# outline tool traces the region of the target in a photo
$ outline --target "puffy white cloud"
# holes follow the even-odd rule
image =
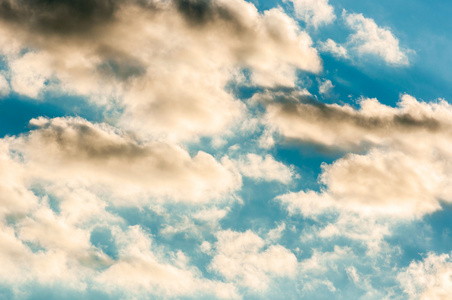
[[[320,45],[319,49],[324,52],[328,52],[335,56],[335,57],[342,58],[349,58],[347,49],[343,46],[337,43],[331,39],[327,39],[325,42],[321,42],[319,43]]]
[[[378,26],[372,18],[366,18],[361,14],[348,13],[345,9],[342,14],[342,16],[345,20],[347,25],[356,32],[349,36],[348,44],[355,49],[360,55],[367,54],[375,55],[381,57],[386,63],[394,65],[407,65],[409,62],[406,54],[407,50],[400,48],[398,40],[389,29],[383,28]]]
[[[11,156],[8,139],[2,139],[0,142],[0,219],[8,215],[25,215],[38,205],[38,199],[27,187],[27,174],[26,169]]]
[[[335,246],[333,251],[329,252],[324,252],[314,249],[312,255],[309,259],[303,260],[300,264],[301,271],[305,274],[324,274],[332,269],[336,268],[337,261],[351,258],[354,255],[352,250],[347,247],[343,247]]]
[[[397,107],[386,106],[373,99],[363,99],[360,103],[361,109],[355,109],[348,105],[324,104],[308,98],[298,92],[287,95],[279,93],[262,95],[262,100],[267,106],[267,122],[286,138],[314,143],[331,148],[363,152],[371,148],[366,154],[349,154],[329,165],[323,165],[320,181],[326,188],[318,194],[301,192],[298,197],[302,203],[294,206],[308,214],[317,214],[325,210],[338,205],[342,208],[366,214],[378,214],[402,217],[418,217],[435,211],[441,208],[441,201],[452,202],[450,183],[452,159],[452,133],[451,129],[452,106],[444,101],[428,103],[420,102],[408,95],[403,95]]]
[[[202,135],[212,135],[223,132],[227,126],[243,117],[244,105],[225,89],[228,82],[237,78],[236,74],[243,68],[250,69],[252,84],[272,87],[281,86],[295,86],[297,69],[318,73],[321,69],[321,61],[308,35],[300,29],[296,22],[278,8],[259,13],[254,5],[242,0],[227,1],[221,0],[202,2],[184,0],[143,2],[139,1],[111,1],[111,7],[83,11],[66,2],[47,6],[27,2],[8,1],[12,14],[14,18],[1,17],[7,13],[0,10],[1,35],[10,43],[0,44],[0,51],[7,55],[11,73],[12,90],[33,97],[40,97],[42,89],[50,88],[87,96],[96,103],[109,106],[116,105],[121,107],[120,125],[146,135],[166,136],[175,139],[187,139]],[[83,26],[73,26],[81,22],[79,18],[84,19]],[[29,49],[22,55],[21,49]],[[54,13],[57,17],[48,19]]]
[[[154,141],[146,142],[136,140],[132,135],[104,124],[94,124],[80,118],[60,118],[50,119],[41,118],[30,121],[36,128],[29,133],[11,141],[12,148],[23,156],[28,178],[57,184],[61,182],[76,182],[80,185],[88,187],[99,185],[107,185],[117,198],[124,204],[137,204],[142,197],[154,197],[189,202],[204,202],[226,196],[241,187],[241,177],[234,169],[232,163],[225,157],[221,163],[205,152],[199,152],[192,158],[185,150],[174,144]]]
[[[270,282],[271,277],[295,277],[297,269],[297,260],[295,256],[292,252],[280,245],[270,245],[267,248],[263,239],[251,231],[241,232],[236,232],[229,230],[217,232],[217,241],[215,245],[216,252],[211,264],[211,268],[216,271],[229,281],[232,281],[239,285],[245,286],[258,291],[267,289]]]
[[[274,181],[279,181],[286,184],[290,183],[294,175],[294,172],[292,168],[287,166],[282,163],[275,160],[271,155],[267,155],[263,157],[256,154],[250,153],[246,155],[246,159],[241,159],[236,162],[238,168],[243,175],[247,177],[253,178],[257,180]]]
[[[319,94],[324,95],[322,96],[327,96],[331,95],[332,89],[333,91],[334,86],[331,81],[331,80],[326,79],[320,83],[319,88]]]
[[[45,87],[45,83],[52,75],[51,71],[46,64],[49,59],[45,53],[29,52],[19,58],[15,59],[10,63],[11,75],[11,86],[14,91],[32,98],[37,98],[39,94]]]
[[[116,238],[120,247],[119,260],[113,265],[99,275],[95,280],[100,284],[104,286],[113,293],[119,289],[124,288],[132,295],[149,294],[149,293],[169,296],[174,297],[185,295],[194,295],[201,293],[213,295],[217,298],[224,299],[239,298],[236,288],[231,284],[206,280],[199,277],[199,271],[188,266],[185,255],[180,252],[176,253],[173,263],[163,262],[156,254],[151,251],[152,246],[150,238],[137,226],[131,228],[126,232],[120,231],[116,233]]]
[[[328,0],[289,0],[293,3],[297,17],[304,21],[309,25],[313,26],[316,28],[321,25],[326,25],[332,23],[336,18],[333,6],[330,5]]]
[[[280,224],[275,228],[270,230],[267,234],[267,239],[270,241],[276,241],[280,239],[285,229],[286,231],[286,225],[284,222]]]
[[[450,294],[452,290],[452,260],[450,254],[443,254],[437,255],[433,253],[429,253],[422,261],[414,261],[402,272],[398,276],[401,285],[405,292],[409,295],[410,299],[431,300],[445,300],[450,298]]]

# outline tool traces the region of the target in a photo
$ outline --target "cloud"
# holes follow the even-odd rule
[[[246,155],[246,159],[242,159],[237,161],[237,166],[240,171],[244,176],[252,178],[257,180],[274,181],[278,181],[286,184],[290,183],[294,175],[294,171],[289,167],[280,162],[276,161],[271,155],[266,155],[264,158],[256,154],[250,153]]]
[[[369,54],[381,57],[386,63],[393,65],[408,65],[407,50],[400,48],[399,41],[389,29],[379,27],[372,18],[366,18],[361,14],[348,13],[345,9],[342,14],[342,16],[349,28],[355,31],[355,33],[351,34],[348,39],[348,46],[351,47],[357,51],[359,55]]]
[[[58,34],[83,33],[88,29],[111,20],[118,7],[119,1],[109,0],[84,0],[76,2],[67,0],[52,2],[39,0],[39,1],[26,0],[20,2],[8,0],[1,0],[0,17],[13,24],[24,26],[31,31],[36,31],[44,33]]]
[[[313,255],[308,259],[304,260],[300,263],[300,267],[303,273],[308,274],[316,274],[314,275],[324,274],[334,268],[337,263],[345,258],[350,258],[355,255],[352,250],[348,247],[344,247],[334,246],[333,251],[329,252],[323,252],[313,248]]]
[[[317,73],[322,69],[321,61],[309,35],[302,31],[297,24],[280,9],[273,9],[260,13],[253,4],[242,0],[226,1],[222,0],[208,1],[83,1],[78,4],[69,2],[24,1],[20,2],[4,0],[0,15],[1,32],[0,51],[6,55],[11,74],[12,90],[33,98],[42,98],[42,93],[55,91],[86,96],[97,104],[117,107],[121,113],[118,121],[119,125],[145,135],[162,136],[174,139],[192,139],[200,135],[212,135],[224,132],[225,128],[242,118],[245,107],[225,87],[244,68],[249,69],[251,84],[270,87],[295,86],[297,69]],[[58,26],[64,19],[65,25]]]
[[[266,119],[270,126],[277,129],[280,134],[289,139],[318,144],[328,148],[359,152],[364,154],[349,154],[329,165],[323,164],[319,182],[326,188],[319,193],[301,193],[296,201],[304,202],[298,207],[308,213],[315,214],[332,207],[339,207],[364,214],[390,215],[402,218],[420,217],[441,208],[441,202],[451,202],[450,193],[450,183],[452,155],[450,151],[452,140],[451,122],[452,106],[444,101],[428,103],[419,102],[411,96],[403,95],[397,107],[384,106],[375,99],[362,99],[359,110],[347,105],[324,104],[310,98],[303,93],[297,92],[287,95],[267,92],[262,95],[261,101],[267,105]],[[318,198],[319,204],[314,203]]]
[[[297,17],[306,22],[307,24],[316,28],[322,25],[326,25],[332,23],[336,19],[336,15],[334,13],[334,8],[328,2],[328,0],[289,0],[293,3]]]
[[[433,253],[429,253],[422,261],[412,261],[406,270],[398,274],[398,279],[404,291],[411,299],[432,300],[444,300],[450,298],[450,292],[452,289],[452,262],[450,254],[443,254],[437,255]]]
[[[414,148],[423,146],[412,143],[414,136],[425,138],[429,142],[434,142],[433,136],[450,136],[451,132],[449,128],[451,123],[450,118],[452,114],[452,106],[442,100],[430,103],[419,102],[414,98],[408,95],[403,95],[395,108],[381,104],[377,99],[362,99],[359,103],[361,109],[355,109],[349,105],[325,104],[317,101],[302,91],[295,91],[289,94],[281,92],[268,92],[254,96],[255,101],[268,102],[266,118],[271,126],[275,126],[284,137],[291,139],[310,142],[329,147],[335,147],[347,150],[358,150],[369,145],[401,144]]]
[[[327,97],[331,95],[332,89],[333,91],[334,86],[330,80],[326,79],[324,81],[320,82],[319,87],[319,94],[320,94]]]
[[[119,260],[96,278],[96,281],[112,293],[119,291],[123,288],[127,290],[129,295],[141,295],[151,293],[155,295],[166,295],[172,297],[194,295],[201,293],[213,295],[217,298],[224,299],[239,298],[238,292],[234,286],[230,284],[202,279],[198,275],[199,271],[192,267],[188,267],[185,255],[181,252],[176,253],[173,264],[163,262],[157,255],[150,250],[152,247],[150,238],[137,225],[131,228],[126,232],[116,232],[116,238],[120,246],[119,256]]]
[[[10,155],[8,140],[1,139],[0,142],[0,218],[4,218],[6,216],[22,215],[26,214],[34,208],[37,204],[37,197],[32,192],[27,189],[26,185],[27,173],[25,168],[13,158]]]
[[[241,177],[234,169],[226,156],[221,163],[205,152],[199,152],[193,157],[177,145],[158,141],[143,142],[138,140],[131,135],[105,124],[94,124],[80,118],[57,118],[53,119],[39,118],[30,122],[36,129],[11,141],[12,148],[22,155],[29,180],[32,179],[53,184],[76,182],[80,185],[88,187],[107,185],[118,199],[128,198],[119,202],[137,204],[142,199],[148,198],[167,199],[195,203],[201,203],[226,196],[241,187]]]
[[[212,270],[216,271],[226,279],[235,283],[258,291],[267,290],[271,277],[294,277],[297,269],[297,260],[294,254],[287,249],[280,245],[273,245],[266,247],[263,239],[251,231],[241,232],[237,232],[229,230],[217,232],[217,241],[215,245],[216,252],[211,264]]]
[[[331,39],[328,39],[324,42],[320,42],[319,45],[319,49],[324,52],[328,52],[332,54],[334,56],[338,58],[347,58],[349,57],[347,49],[343,46],[337,43]]]

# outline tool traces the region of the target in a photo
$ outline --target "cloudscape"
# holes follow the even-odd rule
[[[0,0],[0,299],[407,299],[452,300],[452,97],[451,22],[452,6],[444,1],[276,0]]]

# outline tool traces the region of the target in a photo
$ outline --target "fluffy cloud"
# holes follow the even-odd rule
[[[264,240],[260,237],[251,231],[241,232],[236,232],[227,230],[217,233],[217,241],[215,245],[216,252],[211,264],[211,268],[216,271],[229,281],[232,281],[240,285],[251,288],[255,290],[265,290],[268,286],[271,277],[291,277],[295,276],[297,268],[297,260],[294,254],[287,249],[279,245],[273,245],[266,247]]]
[[[324,52],[328,52],[330,53],[336,57],[341,58],[348,58],[348,53],[347,49],[343,46],[330,39],[328,39],[324,42],[320,42],[320,46],[319,49]]]
[[[361,213],[389,215],[400,217],[418,217],[441,208],[441,201],[451,202],[450,185],[452,155],[450,151],[452,142],[451,120],[452,106],[444,101],[429,103],[419,102],[411,96],[404,95],[396,108],[380,104],[376,99],[362,99],[359,111],[347,105],[325,104],[317,102],[302,92],[295,92],[289,95],[278,93],[262,95],[261,101],[267,105],[267,121],[285,137],[295,140],[314,143],[330,148],[362,152],[367,150],[367,154],[349,154],[329,165],[323,164],[320,181],[326,188],[319,194],[302,192],[298,197],[300,209],[312,214],[337,206]],[[314,205],[315,199],[322,202]]]
[[[225,89],[226,84],[235,78],[242,68],[249,68],[252,84],[273,87],[295,85],[297,69],[313,72],[321,71],[321,62],[309,36],[299,28],[296,23],[278,8],[259,13],[253,4],[241,0],[227,1],[222,0],[208,1],[180,0],[168,1],[84,1],[77,5],[68,0],[56,3],[3,0],[0,12],[1,35],[0,50],[7,56],[11,73],[12,89],[33,98],[40,97],[42,91],[58,90],[88,96],[97,103],[105,105],[119,105],[123,113],[118,121],[121,126],[143,133],[180,139],[192,138],[198,135],[210,135],[225,131],[225,127],[241,117],[244,109],[244,105]]]
[[[0,218],[13,215],[22,215],[26,214],[37,205],[37,197],[32,192],[27,189],[26,184],[27,175],[25,168],[11,156],[9,152],[9,144],[7,140],[0,140]]]
[[[330,95],[331,95],[332,89],[333,91],[334,86],[330,80],[326,79],[324,81],[320,82],[319,87],[319,94],[320,94],[327,97]]]
[[[431,253],[421,261],[413,261],[405,271],[400,273],[398,276],[399,281],[405,292],[409,295],[410,299],[433,300],[445,300],[450,298],[450,292],[452,289],[452,262],[450,254],[442,254],[438,255]]]
[[[375,99],[362,99],[359,103],[361,109],[356,109],[348,105],[328,104],[318,102],[303,91],[295,91],[289,94],[278,92],[255,95],[255,100],[268,103],[266,118],[271,126],[275,126],[284,137],[291,139],[310,142],[329,147],[334,147],[346,150],[359,150],[371,145],[393,145],[397,144],[413,148],[423,148],[423,146],[412,142],[417,138],[421,137],[425,139],[425,143],[435,143],[446,151],[446,144],[451,142],[449,138],[444,141],[436,141],[438,136],[451,137],[450,127],[452,114],[452,106],[445,101],[441,100],[436,102],[428,103],[420,102],[408,95],[403,95],[397,107],[392,107],[381,104]]]
[[[149,294],[149,293],[169,296],[194,295],[197,293],[207,293],[221,299],[239,298],[236,288],[233,285],[201,279],[197,274],[199,271],[194,268],[190,268],[187,264],[187,259],[183,253],[179,252],[174,256],[173,264],[163,262],[157,255],[150,250],[152,247],[150,238],[137,226],[131,228],[126,232],[117,232],[117,241],[120,246],[119,256],[119,260],[96,278],[97,282],[105,287],[112,292],[125,288],[131,295]]]
[[[293,170],[282,163],[275,160],[271,155],[267,155],[264,157],[254,154],[250,153],[246,155],[246,159],[244,159],[237,161],[237,165],[240,171],[244,176],[252,178],[259,180],[259,179],[267,181],[279,181],[286,184],[291,181],[294,174]]]
[[[26,135],[11,140],[11,149],[21,154],[28,177],[56,184],[60,182],[76,182],[84,186],[106,185],[118,195],[128,198],[124,203],[136,204],[140,197],[147,196],[190,202],[205,202],[226,195],[241,187],[241,177],[234,170],[231,162],[226,158],[220,163],[207,153],[199,152],[193,157],[180,147],[170,143],[153,141],[145,142],[137,140],[132,135],[104,124],[94,124],[80,118],[60,118],[52,119],[38,118],[29,123],[37,128]]]
[[[348,13],[348,12],[344,10],[342,16],[345,20],[348,27],[356,32],[349,36],[349,46],[357,50],[360,55],[365,54],[371,54],[381,57],[386,63],[394,65],[406,65],[409,63],[406,53],[407,51],[399,47],[399,41],[389,29],[379,27],[372,18],[366,18],[361,14]]]
[[[332,23],[336,19],[336,15],[334,13],[334,9],[328,2],[328,0],[289,0],[293,3],[297,17],[304,21],[309,25],[313,26],[316,28],[321,25],[326,25]]]

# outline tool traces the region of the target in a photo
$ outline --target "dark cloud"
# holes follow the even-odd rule
[[[138,142],[126,134],[119,134],[114,132],[108,133],[90,123],[75,119],[71,119],[70,121],[65,123],[53,122],[50,121],[38,130],[32,132],[31,137],[39,140],[47,145],[52,145],[57,149],[59,154],[63,155],[69,159],[87,159],[107,161],[110,159],[120,159],[132,161],[136,159],[143,158],[149,155],[150,149],[138,144]]]
[[[212,5],[212,1],[208,0],[174,0],[174,3],[177,9],[185,18],[189,22],[195,24],[204,24],[213,19],[213,14],[215,10],[214,6]]]
[[[388,116],[369,116],[361,114],[357,110],[352,111],[346,110],[341,106],[328,105],[319,101],[314,97],[307,95],[280,94],[272,98],[276,101],[272,103],[267,101],[267,105],[275,106],[279,108],[280,112],[290,118],[300,118],[304,120],[310,120],[318,122],[341,123],[366,130],[389,130],[393,129],[402,130],[425,130],[433,132],[437,131],[441,129],[441,122],[436,119],[426,116],[416,117],[407,113],[401,113]]]
[[[94,26],[107,22],[112,19],[120,4],[119,0],[1,0],[0,5],[0,18],[13,23],[19,26],[27,26],[31,30],[36,30],[48,33],[58,33],[62,34],[86,32]]]
[[[206,26],[211,25],[212,22],[225,22],[225,26],[234,31],[235,34],[244,35],[249,33],[249,28],[245,25],[236,12],[226,5],[210,0],[173,0],[174,5],[179,14],[183,16],[187,23],[193,26]]]

